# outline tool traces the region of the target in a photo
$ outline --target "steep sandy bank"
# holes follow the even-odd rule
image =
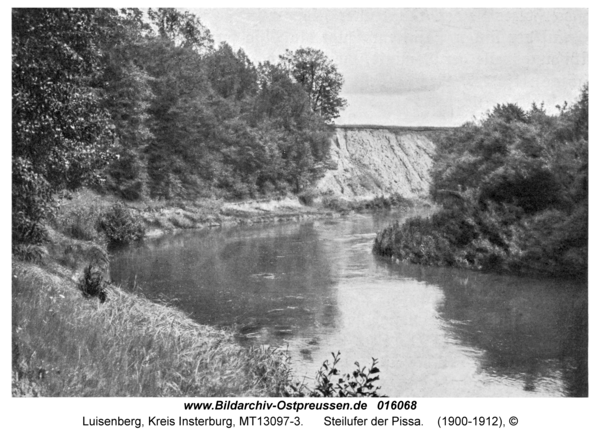
[[[330,193],[349,199],[370,198],[398,193],[407,198],[421,198],[427,196],[430,182],[429,171],[433,161],[437,139],[448,129],[430,128],[415,128],[360,126],[345,126],[336,128],[331,147],[331,159],[337,165],[337,169],[328,171],[318,184],[317,188],[321,194]]]

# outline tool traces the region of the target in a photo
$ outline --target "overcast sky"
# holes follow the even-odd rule
[[[533,102],[544,102],[549,109],[565,101],[572,102],[588,78],[588,14],[586,9],[191,9],[211,31],[216,42],[226,41],[236,49],[241,47],[255,63],[266,60],[275,61],[287,49],[310,47],[321,49],[338,67],[345,79],[343,94],[349,104],[336,122],[340,124],[373,124],[419,126],[456,126],[480,116],[497,103],[515,102],[528,109]]]

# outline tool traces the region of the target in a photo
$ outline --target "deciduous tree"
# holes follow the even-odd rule
[[[335,64],[320,50],[312,48],[301,48],[293,52],[288,49],[284,55],[280,55],[281,63],[288,72],[306,91],[313,111],[320,116],[328,123],[332,123],[335,118],[339,117],[339,111],[345,107],[347,103],[340,95],[344,81],[343,76],[339,73]]]
[[[33,243],[43,240],[41,221],[46,214],[53,193],[62,188],[74,189],[99,174],[99,170],[108,163],[113,138],[110,117],[101,107],[98,89],[94,85],[101,73],[100,53],[97,41],[103,38],[104,29],[99,18],[106,18],[102,13],[92,9],[13,9],[12,66],[13,202],[13,241]]]

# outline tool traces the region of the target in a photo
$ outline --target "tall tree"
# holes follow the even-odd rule
[[[152,138],[149,128],[150,123],[148,110],[154,96],[150,84],[153,79],[144,69],[141,60],[147,50],[149,25],[143,20],[143,13],[136,9],[128,9],[117,12],[113,10],[102,10],[111,16],[110,31],[101,46],[102,50],[103,73],[100,80],[103,93],[103,104],[111,116],[117,138],[115,149],[116,158],[107,169],[106,188],[130,200],[138,199],[148,194],[147,158],[144,153]]]
[[[339,111],[347,105],[346,100],[339,96],[344,82],[343,76],[339,73],[335,64],[320,50],[312,48],[301,48],[293,52],[287,49],[285,54],[280,56],[281,63],[289,73],[304,89],[308,95],[312,110],[323,118],[327,123],[331,123],[335,118],[339,117]]]
[[[212,160],[208,150],[207,138],[213,130],[216,123],[216,116],[209,106],[212,93],[211,85],[206,75],[205,61],[208,51],[212,51],[212,39],[208,38],[198,39],[197,35],[210,35],[195,16],[174,10],[161,10],[149,13],[158,25],[158,35],[150,37],[142,58],[145,71],[153,78],[151,84],[154,97],[148,111],[151,118],[150,124],[153,137],[148,148],[148,169],[151,195],[160,197],[189,196],[195,192],[194,186],[198,179],[211,180],[211,175],[207,168]]]
[[[62,188],[74,189],[94,177],[109,160],[112,141],[112,124],[108,115],[101,107],[98,90],[94,85],[101,73],[100,53],[96,42],[104,38],[104,29],[98,17],[108,18],[94,9],[13,9],[12,67],[13,201],[13,242],[40,242],[44,236],[42,221],[47,212],[53,193]]]
[[[256,100],[255,115],[259,120],[268,121],[271,129],[275,128],[281,130],[281,138],[278,142],[278,147],[283,164],[284,171],[281,177],[288,181],[293,191],[298,192],[305,188],[320,176],[321,169],[318,164],[323,162],[329,158],[329,146],[330,130],[321,116],[312,111],[308,95],[300,84],[294,82],[282,67],[265,62],[259,65],[261,89]]]

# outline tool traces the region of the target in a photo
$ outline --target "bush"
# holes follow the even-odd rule
[[[307,206],[313,206],[314,204],[315,199],[317,198],[319,194],[317,190],[313,188],[309,188],[304,190],[298,194],[298,198],[302,204],[303,204]]]
[[[465,267],[480,270],[493,270],[566,276],[584,276],[587,272],[588,219],[588,146],[587,121],[580,117],[587,117],[587,85],[579,101],[571,108],[564,107],[558,116],[550,116],[537,106],[526,112],[514,105],[499,105],[481,122],[467,124],[449,134],[439,146],[432,174],[431,195],[443,208],[429,218],[407,220],[402,226],[396,225],[379,232],[373,250],[382,255],[391,255],[410,262],[427,265]]]
[[[56,215],[54,222],[58,229],[66,235],[76,239],[87,241],[92,241],[98,239],[98,224],[103,212],[103,208],[96,203],[88,203],[87,201],[83,203],[75,202],[61,205]]]
[[[338,212],[345,213],[352,211],[377,210],[397,208],[409,208],[415,205],[414,201],[405,198],[398,193],[391,194],[390,196],[386,197],[382,195],[369,200],[355,200],[351,201],[340,198],[333,194],[329,193],[323,196],[322,201],[322,205],[327,208]]]
[[[378,361],[373,358],[371,366],[367,369],[366,367],[360,367],[359,363],[355,361],[356,369],[350,374],[342,375],[336,367],[340,360],[340,351],[336,354],[332,353],[333,359],[332,366],[327,359],[318,371],[316,377],[314,387],[310,388],[303,384],[292,384],[290,388],[292,396],[306,397],[383,397],[377,392],[381,387],[375,386],[374,383],[379,380],[379,370],[376,366]]]
[[[80,280],[78,286],[86,298],[93,298],[97,297],[101,303],[105,302],[107,298],[106,287],[107,283],[103,278],[102,272],[91,264],[89,264],[84,270],[83,275]]]
[[[46,252],[43,247],[38,245],[24,244],[16,244],[13,248],[13,253],[17,259],[28,262],[39,262],[42,258]]]
[[[334,195],[325,195],[322,199],[322,206],[329,209],[342,213],[342,214],[350,212],[351,209],[350,204],[347,200],[339,198]]]
[[[52,211],[51,187],[44,178],[35,172],[30,162],[26,158],[15,157],[12,163],[12,235],[13,249],[20,243],[29,244],[40,244],[48,241],[48,235],[44,223],[45,219]]]
[[[99,229],[104,232],[110,243],[115,244],[126,244],[135,241],[141,240],[144,236],[144,228],[140,220],[136,217],[121,203],[115,203],[112,207],[107,210],[102,216],[99,222]]]
[[[411,207],[415,206],[415,202],[413,200],[406,198],[405,197],[398,193],[393,193],[389,198],[390,204],[391,202],[392,207]]]

